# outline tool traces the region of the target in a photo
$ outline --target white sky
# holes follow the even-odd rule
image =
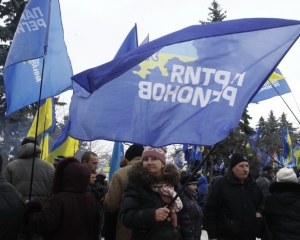
[[[74,74],[99,65],[112,60],[127,34],[136,22],[138,30],[138,39],[140,44],[149,32],[150,37],[150,41],[170,33],[192,25],[199,24],[199,20],[206,20],[208,17],[208,8],[213,0],[114,0],[87,0],[83,1],[75,0],[60,0],[61,11],[66,43],[73,68]],[[299,9],[300,11],[300,0],[217,0],[222,9],[227,11],[227,20],[243,18],[264,17],[300,20]],[[300,40],[298,40],[285,57],[280,64],[279,68],[286,79],[293,93],[282,95],[299,120],[300,114],[295,98],[300,106],[300,81],[299,77],[300,65]],[[251,126],[255,127],[261,115],[266,119],[272,108],[277,118],[284,112],[288,114],[288,120],[294,123],[294,127],[300,127],[297,121],[290,112],[280,97],[276,97],[257,104],[250,104],[248,108],[250,116],[252,116]],[[63,99],[66,102],[70,101],[70,94],[66,94]]]

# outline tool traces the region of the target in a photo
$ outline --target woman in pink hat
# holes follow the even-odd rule
[[[147,240],[161,239],[168,240],[177,240],[181,239],[186,240],[192,240],[192,234],[190,226],[190,222],[182,195],[177,198],[171,206],[170,209],[166,207],[173,199],[179,189],[180,174],[178,168],[173,164],[166,164],[166,148],[155,148],[146,146],[142,155],[142,163],[135,164],[128,173],[129,179],[122,201],[120,217],[121,222],[127,227],[132,229],[132,239],[141,240],[147,236]]]

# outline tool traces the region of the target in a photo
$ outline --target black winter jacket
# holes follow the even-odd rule
[[[266,201],[265,210],[265,215],[266,221],[272,235],[272,240],[281,240],[285,239],[294,240],[299,240],[300,236],[300,186],[298,183],[288,182],[275,182],[270,185],[269,191],[270,190],[271,195],[267,197]]]
[[[15,240],[18,238],[18,234],[23,218],[25,212],[25,208],[21,196],[15,188],[10,184],[6,181],[1,172],[0,173],[0,240]]]
[[[183,192],[186,202],[188,213],[191,222],[192,232],[193,238],[199,240],[201,235],[201,229],[202,225],[203,213],[201,208],[197,201],[197,192],[194,191],[187,187],[184,188]]]
[[[185,202],[183,197],[181,194],[180,198],[183,204],[183,208],[177,214],[177,221],[178,227],[174,228],[169,217],[164,221],[155,222],[154,210],[166,206],[158,193],[153,191],[150,186],[155,183],[163,182],[173,184],[176,192],[178,192],[178,185],[180,177],[179,172],[176,166],[172,164],[166,164],[164,175],[157,177],[143,168],[142,163],[136,163],[130,170],[128,174],[129,180],[123,196],[120,212],[120,221],[128,228],[132,229],[132,240],[143,240],[152,227],[157,223],[154,230],[148,235],[147,240],[180,240],[178,239],[187,240],[192,240],[192,234],[190,226],[190,220],[188,216]]]
[[[250,240],[255,239],[257,233],[258,227],[262,225],[262,218],[256,218],[256,212],[263,213],[264,208],[263,203],[263,196],[261,191],[257,186],[254,178],[250,174],[243,184],[235,177],[232,171],[228,171],[224,177],[215,182],[208,197],[204,213],[204,226],[208,233],[209,239],[217,238],[219,239],[242,240]]]
[[[264,196],[265,199],[270,193],[269,190],[269,187],[273,180],[272,180],[271,176],[266,173],[262,172],[264,173],[261,173],[257,180],[256,179],[257,185],[261,190]]]

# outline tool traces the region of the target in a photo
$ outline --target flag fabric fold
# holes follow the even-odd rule
[[[54,98],[48,98],[40,101],[39,116],[37,135],[38,136],[43,133],[51,133],[55,131],[56,122],[55,113]],[[37,120],[37,114],[39,113],[36,113],[32,124],[27,135],[28,138],[30,136],[35,137]]]
[[[49,133],[43,133],[42,135],[41,144],[40,142],[41,152],[41,159],[46,160],[48,156],[49,152]]]
[[[112,141],[127,142],[158,147],[177,143],[210,146],[222,140],[236,127],[240,120],[244,109],[253,97],[273,72],[280,61],[298,38],[300,33],[300,21],[273,19],[242,19],[189,27],[165,36],[143,45],[106,64],[92,70],[89,76],[84,79],[75,75],[73,79],[74,94],[70,106],[70,119],[72,123],[68,134],[76,139],[85,140],[103,139]],[[90,116],[87,122],[85,116]]]
[[[8,55],[3,73],[7,106],[6,117],[18,110],[35,102],[38,102],[41,83],[43,75],[43,78],[41,99],[45,99],[59,94],[72,88],[71,77],[73,75],[71,65],[64,40],[60,11],[59,0],[30,0],[23,13],[19,23],[11,46]],[[44,58],[44,53],[47,56]]]
[[[278,68],[272,73],[272,74],[268,80],[262,87],[259,91],[251,101],[251,103],[256,103],[265,100],[291,92],[291,90],[288,85],[284,77]]]
[[[292,32],[296,34],[294,37],[298,38],[299,34],[299,26],[300,22],[296,20],[290,20],[270,18],[255,18],[251,19],[242,19],[218,22],[205,25],[194,25],[162,37],[143,45],[138,48],[127,53],[118,58],[111,61],[98,67],[94,67],[87,78],[82,78],[78,75],[73,76],[72,79],[78,83],[88,91],[93,92],[105,84],[121,75],[144,60],[160,50],[164,47],[178,44],[184,44],[188,42],[202,39],[210,42],[216,40],[216,43],[223,47],[225,46],[216,39],[221,39],[225,35],[224,44],[228,44],[228,38],[230,38],[237,46],[243,43],[235,38],[235,35],[241,35],[249,33],[251,35],[256,33],[263,35],[262,31],[266,31],[273,35],[272,30],[276,30],[280,32],[280,29],[289,28],[293,28]],[[268,72],[268,74],[262,80],[266,81],[268,77],[275,68]],[[212,52],[217,52],[218,45],[213,45],[214,51]],[[266,37],[265,41],[269,43],[271,38]],[[251,55],[252,52],[248,48],[247,54]],[[256,41],[251,41],[258,47],[259,44],[255,43]],[[207,49],[206,51],[211,51],[211,49]],[[262,46],[259,47],[267,47],[266,45]],[[281,43],[278,47],[282,47]],[[176,46],[180,49],[180,45]],[[276,36],[279,37],[280,33]]]
[[[73,157],[76,153],[79,147],[79,141],[67,135],[67,131],[70,127],[70,123],[71,122],[67,121],[61,133],[57,139],[56,140],[52,148],[51,149],[49,154],[46,160],[48,163],[53,164],[54,158],[57,156],[62,155],[66,157]]]
[[[120,142],[115,142],[114,145],[112,155],[110,159],[109,179],[110,181],[112,178],[113,173],[117,171],[120,167],[120,162],[123,157],[124,157],[124,153],[123,144]]]

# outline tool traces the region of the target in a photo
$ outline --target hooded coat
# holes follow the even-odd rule
[[[156,223],[155,229],[148,235],[147,240],[155,240],[159,239],[170,240],[192,240],[192,234],[190,224],[190,220],[187,211],[187,207],[182,194],[179,196],[183,204],[183,208],[177,213],[177,223],[179,227],[174,228],[169,217],[164,221],[155,222],[155,210],[166,206],[159,194],[151,189],[151,185],[162,182],[172,184],[177,193],[179,189],[179,184],[180,177],[178,169],[174,164],[169,164],[165,165],[164,174],[160,176],[156,176],[145,169],[141,162],[133,165],[128,174],[129,180],[123,196],[120,214],[120,221],[128,228],[132,228],[132,240],[140,240],[144,238]]]
[[[298,183],[290,182],[273,182],[269,188],[271,195],[267,197],[265,205],[265,218],[271,234],[272,236],[272,240],[280,240],[285,239],[294,240],[298,240],[300,235],[300,186]]]
[[[97,210],[97,201],[93,194],[86,191],[90,177],[90,171],[74,158],[67,158],[61,161],[57,166],[52,186],[52,191],[53,195],[45,205],[41,206],[38,201],[30,201],[25,206],[26,209],[25,224],[29,224],[30,228],[35,232],[43,236],[43,240],[83,240],[94,240],[98,239],[99,223],[99,218]]]
[[[261,191],[256,184],[255,179],[249,174],[243,185],[235,176],[231,170],[226,173],[225,176],[217,180],[213,185],[205,206],[204,215],[204,225],[210,240],[215,238],[219,239],[242,240],[255,240],[262,224],[262,218],[256,218],[256,212],[263,213],[264,208],[263,203],[263,196]]]
[[[31,175],[32,170],[32,166],[34,151],[34,143],[28,143],[23,145],[18,149],[17,154],[18,159],[13,161],[6,166],[3,172],[3,174],[7,181],[13,185],[18,191],[22,196],[23,201],[28,200],[29,196]],[[48,163],[39,158],[41,151],[40,147],[36,145],[36,155],[34,159],[35,164],[34,167],[34,176],[32,186],[32,198],[37,199],[43,203],[47,202],[50,196],[50,189],[54,174],[54,167]]]

